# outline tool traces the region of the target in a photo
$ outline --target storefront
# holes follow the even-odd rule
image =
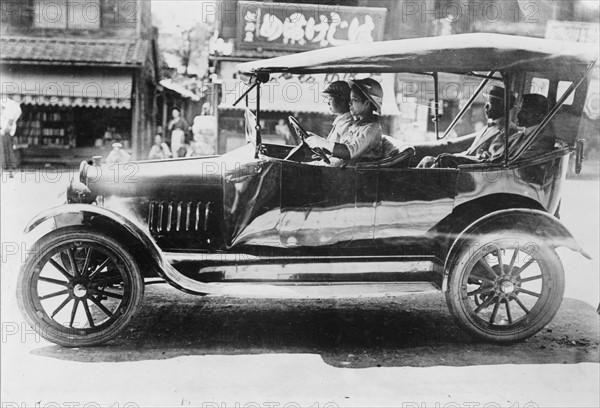
[[[1,86],[1,95],[20,103],[22,112],[14,139],[22,166],[47,165],[76,165],[82,160],[98,155],[106,156],[115,142],[119,142],[135,158],[142,158],[150,148],[155,127],[154,119],[158,110],[156,98],[158,93],[155,63],[152,50],[154,40],[110,40],[98,41],[12,37],[2,40],[3,59]]]

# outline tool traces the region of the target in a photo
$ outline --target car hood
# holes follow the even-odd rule
[[[132,162],[116,164],[103,164],[99,166],[84,166],[81,171],[80,179],[94,194],[101,195],[137,196],[147,196],[156,193],[163,195],[179,194],[194,186],[221,186],[223,178],[238,171],[241,166],[253,160],[253,147],[248,145],[221,156],[213,156],[189,158]]]

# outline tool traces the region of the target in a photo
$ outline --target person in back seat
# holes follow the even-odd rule
[[[548,99],[542,95],[538,94],[527,94],[523,96],[522,106],[517,115],[517,124],[520,128],[518,132],[509,137],[509,154],[513,154],[515,149],[520,143],[534,132],[547,114],[549,106]],[[534,143],[521,155],[521,159],[536,157],[548,152],[554,149],[555,141],[554,135],[546,127],[542,133],[538,135]],[[498,137],[490,144],[490,160],[496,160],[504,155],[505,144],[504,137]]]
[[[487,102],[484,108],[488,120],[488,124],[477,136],[469,148],[465,152],[452,154],[443,153],[436,157],[428,156],[424,157],[417,166],[419,168],[438,167],[442,168],[449,167],[456,167],[462,164],[471,164],[489,160],[491,152],[490,148],[493,142],[504,139],[505,124],[504,115],[504,88],[497,86],[492,86],[486,96]],[[511,92],[509,95],[509,109],[512,109],[516,101],[515,97]],[[509,123],[509,134],[514,134],[518,130],[513,123]]]

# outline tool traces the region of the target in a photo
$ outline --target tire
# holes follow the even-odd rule
[[[105,234],[85,227],[78,226],[62,228],[51,232],[35,243],[36,251],[27,258],[19,273],[17,288],[18,305],[28,324],[42,337],[61,346],[72,347],[94,346],[115,338],[132,318],[143,298],[144,281],[134,258],[116,240]]]
[[[517,342],[533,336],[551,321],[559,309],[563,297],[565,282],[562,264],[554,249],[544,243],[540,243],[538,237],[508,231],[503,233],[480,237],[481,246],[463,246],[452,269],[446,299],[450,312],[458,325],[465,331],[477,338],[492,342],[503,343]]]

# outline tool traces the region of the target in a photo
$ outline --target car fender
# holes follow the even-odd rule
[[[76,225],[90,226],[90,228],[101,227],[108,229],[108,233],[113,235],[119,240],[127,239],[127,244],[135,248],[136,258],[147,267],[151,268],[171,285],[187,293],[202,295],[216,291],[211,285],[195,281],[179,273],[165,258],[163,253],[147,230],[130,219],[108,209],[94,205],[86,204],[67,204],[49,209],[35,216],[24,228],[24,233],[28,234],[48,220],[54,219],[54,230],[64,227]]]
[[[447,289],[452,266],[464,243],[484,235],[503,230],[513,230],[544,239],[545,243],[553,248],[566,247],[581,254],[588,259],[592,259],[590,255],[584,250],[567,229],[557,218],[545,212],[538,210],[521,208],[519,209],[506,209],[493,212],[474,221],[456,236],[445,258],[444,267],[444,276],[442,289],[445,293]]]

